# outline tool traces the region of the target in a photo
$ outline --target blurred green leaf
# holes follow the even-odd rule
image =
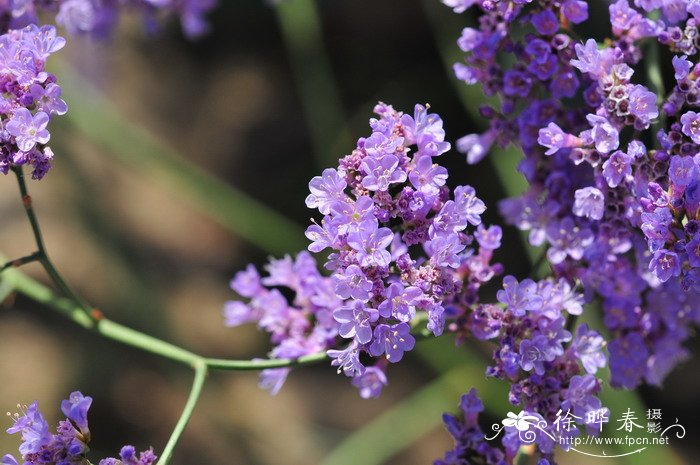
[[[71,68],[54,62],[54,69],[61,78],[63,95],[69,106],[67,121],[78,129],[87,138],[108,150],[113,156],[150,182],[159,184],[189,203],[195,208],[235,234],[264,250],[277,256],[303,249],[306,244],[302,228],[274,210],[194,164],[159,140],[142,126],[130,121],[116,109],[109,100]]]
[[[345,129],[345,119],[340,92],[337,86],[324,45],[321,23],[316,5],[315,0],[290,0],[278,3],[275,7],[281,31],[302,103],[304,113],[318,165],[322,168],[337,165],[337,151],[350,148],[350,139]]]

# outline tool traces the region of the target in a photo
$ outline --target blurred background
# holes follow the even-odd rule
[[[108,317],[212,357],[241,358],[263,357],[269,349],[266,335],[251,327],[225,329],[221,315],[222,303],[234,297],[227,281],[249,262],[262,267],[268,256],[294,253],[307,245],[303,233],[311,213],[304,205],[309,180],[353,149],[356,138],[367,135],[372,106],[381,100],[410,113],[415,103],[429,103],[443,118],[450,142],[467,133],[478,132],[483,122],[473,115],[484,97],[455,81],[449,69],[460,53],[454,42],[471,17],[455,15],[436,0],[331,1],[292,0],[276,6],[260,1],[222,2],[211,17],[212,33],[196,43],[183,39],[177,24],[169,24],[158,36],[146,36],[137,17],[125,15],[118,32],[109,43],[74,37],[52,60],[70,112],[50,123],[56,165],[43,182],[29,184],[51,256],[69,282]],[[484,418],[484,428],[504,417],[506,386],[482,376],[491,347],[456,348],[449,336],[420,344],[420,348],[388,371],[389,385],[378,400],[362,400],[346,378],[327,365],[295,369],[277,397],[257,388],[257,373],[212,372],[198,407],[171,464],[427,464],[453,445],[440,423],[442,411],[456,411],[459,395],[476,385],[490,410]],[[40,306],[20,297],[6,301],[0,312],[0,411],[16,411],[15,404],[37,400],[52,422],[60,418],[59,401],[78,388],[95,399],[91,411],[92,459],[116,454],[123,443],[161,451],[189,393],[191,373],[183,367],[94,336]],[[642,400],[641,408],[663,408],[665,424],[677,417],[689,434],[663,451],[664,464],[697,463],[698,434],[693,424],[699,410],[700,364],[694,358],[669,376],[664,390],[642,388],[638,398],[610,396],[622,404]],[[514,171],[517,153],[498,153],[477,167],[467,166],[463,156],[453,151],[440,158],[450,171],[450,184],[472,184],[487,204],[486,223],[499,222],[495,201],[522,191],[522,181]],[[34,246],[12,177],[0,179],[0,251],[7,257],[26,255]],[[504,245],[495,257],[520,279],[531,273],[531,255],[525,252],[518,232],[505,227]],[[648,464],[651,458],[597,459],[568,454],[561,464]],[[16,451],[17,438],[0,435],[0,452]],[[27,265],[23,271],[46,283],[39,265]],[[494,287],[484,289],[484,301],[493,297]]]

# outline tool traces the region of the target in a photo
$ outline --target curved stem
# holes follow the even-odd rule
[[[92,307],[73,290],[62,277],[50,259],[45,246],[38,220],[33,208],[32,199],[28,192],[22,167],[16,166],[12,168],[16,176],[25,211],[29,220],[38,251],[33,256],[31,261],[38,260],[41,264],[51,279],[62,292],[67,297],[79,304],[82,310],[88,317],[92,318]]]
[[[188,398],[180,417],[173,430],[159,458],[157,465],[164,465],[168,464],[172,456],[174,450],[181,436],[193,413],[202,390],[208,371],[206,363],[197,363],[194,367],[195,372],[192,387]]]

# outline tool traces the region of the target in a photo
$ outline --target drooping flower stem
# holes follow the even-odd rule
[[[34,256],[41,264],[51,279],[64,295],[78,304],[80,308],[88,317],[93,318],[92,311],[92,307],[73,290],[62,277],[52,262],[48,255],[43,239],[38,220],[33,208],[32,198],[29,194],[24,177],[23,169],[20,165],[12,168],[16,176],[22,200],[32,231],[37,247],[37,252],[28,257]]]
[[[205,382],[208,371],[208,367],[206,363],[198,362],[194,367],[195,372],[192,387],[188,398],[180,417],[171,434],[160,456],[157,465],[164,465],[168,464],[172,456],[174,450],[181,436],[193,413]]]
[[[41,260],[41,254],[38,252],[34,252],[34,253],[15,259],[8,261],[0,267],[0,272],[1,272],[8,268],[13,267],[19,267],[23,265],[37,261]]]

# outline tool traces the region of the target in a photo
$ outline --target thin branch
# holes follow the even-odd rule
[[[30,263],[37,261],[40,261],[41,257],[41,252],[35,252],[31,254],[13,260],[7,261],[4,265],[0,266],[0,272],[12,267],[16,268],[24,265]]]
[[[193,384],[187,401],[180,417],[173,430],[169,439],[158,460],[157,465],[164,465],[168,464],[172,456],[174,450],[180,438],[194,411],[208,373],[207,365],[203,363],[199,363],[194,367],[195,371]]]
[[[16,176],[20,193],[25,210],[30,223],[33,234],[37,247],[37,258],[51,279],[62,292],[67,297],[79,304],[80,308],[88,317],[92,318],[92,307],[73,290],[62,277],[50,259],[45,246],[38,220],[33,208],[32,199],[28,192],[22,167],[16,166],[12,168]]]

